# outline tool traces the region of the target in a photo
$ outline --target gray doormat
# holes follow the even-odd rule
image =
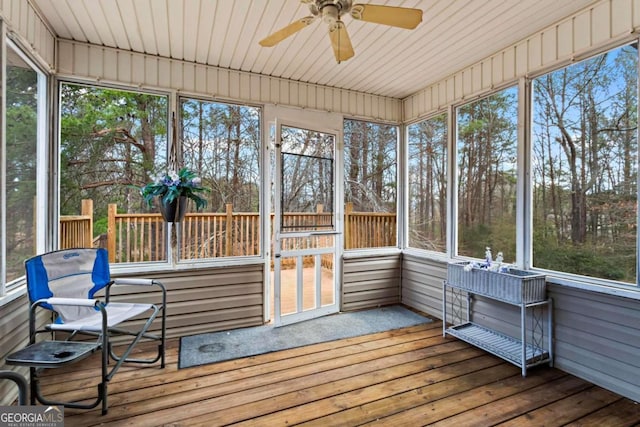
[[[178,368],[184,368],[261,354],[313,344],[407,327],[430,322],[431,320],[401,306],[390,306],[375,309],[336,314],[277,328],[269,325],[181,337]]]

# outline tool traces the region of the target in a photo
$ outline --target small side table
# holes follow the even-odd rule
[[[39,384],[39,371],[44,368],[58,368],[84,359],[96,352],[101,350],[101,343],[93,342],[87,342],[46,340],[31,344],[24,348],[13,353],[5,358],[8,365],[26,366],[30,367],[30,399],[31,405],[36,405],[36,400],[47,405],[62,405],[75,408],[90,409],[105,401],[105,379],[98,385],[98,396],[93,404],[80,404],[72,402],[57,402],[49,401],[41,395]]]

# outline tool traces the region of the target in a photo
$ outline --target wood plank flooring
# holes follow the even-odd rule
[[[220,363],[177,370],[179,340],[170,340],[166,368],[124,366],[109,384],[109,413],[102,417],[99,410],[85,411],[65,408],[65,426],[214,426],[227,425],[250,426],[344,426],[363,425],[416,426],[423,425],[446,426],[627,426],[640,425],[640,405],[634,402],[553,368],[539,367],[532,370],[526,378],[521,377],[519,368],[455,339],[442,337],[441,322],[435,321],[429,324],[315,345]],[[86,363],[48,371],[42,383],[45,395],[65,399],[80,399],[84,396],[95,396],[99,361],[94,357]]]

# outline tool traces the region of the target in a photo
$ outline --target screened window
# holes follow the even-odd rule
[[[457,254],[478,258],[484,258],[486,247],[490,247],[495,255],[499,252],[503,252],[505,262],[515,262],[516,230],[517,127],[517,88],[513,87],[457,108],[457,165],[458,171],[457,194],[458,205],[457,216]]]
[[[446,253],[447,183],[447,114],[442,114],[435,117],[408,126],[408,246],[416,248]]]
[[[152,94],[64,83],[60,88],[60,248],[98,246],[108,248],[111,262],[167,261],[167,226],[154,206],[148,207],[140,195],[140,187],[154,180],[157,173],[167,172],[168,97]]]
[[[180,259],[190,259],[260,255],[260,181],[261,177],[260,154],[261,129],[260,124],[260,109],[255,107],[190,99],[181,99],[181,151],[184,165],[196,172],[202,180],[202,186],[211,190],[203,195],[207,200],[207,207],[202,211],[189,215],[181,225]]]
[[[540,268],[632,283],[636,283],[637,241],[637,180],[638,52],[635,44],[625,46],[537,78],[534,82],[534,122],[532,146],[533,184],[533,265]]]
[[[46,103],[46,76],[36,69],[18,50],[9,45],[6,49],[6,114],[4,122],[6,127],[6,137],[2,152],[5,164],[5,174],[0,179],[1,196],[0,220],[4,223],[0,228],[2,243],[0,257],[0,295],[4,294],[16,280],[24,275],[24,260],[36,254],[43,246],[43,232],[44,220],[42,213],[45,203],[46,189],[38,178],[43,172],[43,150],[46,145],[44,133],[46,118],[44,107]]]
[[[344,156],[345,228],[345,249],[388,247],[397,245],[397,227],[396,214],[397,192],[397,152],[398,130],[397,126],[353,120],[344,120]]]

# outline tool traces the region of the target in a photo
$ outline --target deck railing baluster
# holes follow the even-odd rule
[[[60,248],[93,246],[102,244],[110,251],[110,262],[125,262],[158,261],[164,260],[166,255],[166,234],[167,226],[158,213],[117,213],[117,205],[109,205],[106,239],[90,239],[88,233],[93,227],[91,216],[86,214],[84,205],[82,216],[62,216],[60,220]],[[198,259],[227,256],[249,256],[258,254],[260,245],[259,233],[260,219],[258,213],[234,212],[232,204],[227,204],[224,213],[188,213],[179,225],[181,229],[179,245],[181,259]],[[354,212],[348,203],[344,220],[345,229],[344,243],[346,249],[353,249],[392,246],[396,245],[396,214],[391,213]],[[323,212],[323,207],[318,207],[317,212],[284,214],[284,225],[290,230],[298,231],[313,228],[322,230],[331,225],[332,212]]]

